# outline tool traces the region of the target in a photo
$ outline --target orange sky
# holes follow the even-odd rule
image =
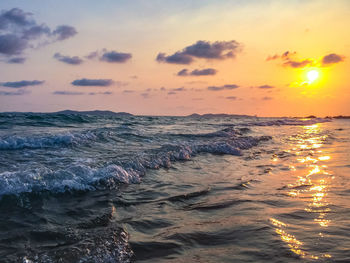
[[[98,1],[76,1],[72,5],[69,0],[40,3],[36,1],[16,1],[5,0],[1,8],[1,16],[7,19],[7,27],[0,29],[0,45],[6,41],[9,34],[22,34],[35,25],[47,25],[51,33],[44,32],[40,37],[34,35],[16,50],[0,48],[0,83],[0,111],[55,111],[64,109],[87,110],[99,109],[130,112],[135,114],[166,115],[181,115],[195,113],[222,113],[247,114],[263,116],[350,115],[350,94],[348,80],[350,49],[350,37],[348,33],[350,22],[350,1],[140,1]],[[67,37],[54,32],[58,25],[68,25],[76,30]],[[310,84],[305,74],[311,69],[317,70],[321,77]],[[171,62],[174,54],[192,61]],[[191,71],[200,72],[205,69],[212,69],[211,75],[197,75]],[[88,84],[72,85],[73,80],[89,79]],[[112,80],[111,84],[95,85],[93,80]],[[38,80],[43,82],[35,85],[18,83],[23,80],[30,81]],[[24,58],[24,63],[9,63],[13,58]],[[66,63],[76,56],[82,61],[76,64]],[[182,69],[187,69],[187,76],[176,75]],[[66,62],[52,57],[59,52]],[[94,51],[98,51],[94,59],[85,58]],[[165,53],[163,60],[156,61],[158,53]],[[12,21],[4,14],[18,14]],[[26,19],[26,25],[17,23],[19,18]],[[206,44],[206,49],[200,49],[199,41]],[[123,59],[120,54],[130,54],[131,58]],[[7,13],[17,7],[17,13]]]

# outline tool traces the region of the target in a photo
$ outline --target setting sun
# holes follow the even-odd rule
[[[310,83],[312,83],[319,78],[319,72],[316,70],[311,70],[307,72],[307,76],[309,84]]]

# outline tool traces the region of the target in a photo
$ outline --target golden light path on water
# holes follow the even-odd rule
[[[328,169],[326,162],[331,159],[331,156],[324,154],[321,149],[327,136],[321,134],[320,125],[318,124],[303,127],[303,133],[296,137],[290,138],[292,143],[290,144],[291,148],[285,151],[296,154],[296,162],[299,168],[300,165],[304,166],[302,170],[302,174],[297,174],[295,182],[288,185],[288,197],[295,198],[304,203],[307,199],[304,210],[312,215],[314,224],[318,224],[322,228],[326,228],[333,222],[327,218],[327,214],[331,211],[330,204],[327,199],[328,191],[334,177]],[[288,232],[288,224],[274,218],[270,218],[271,224],[275,227],[275,231],[280,237],[282,241],[286,243],[292,252],[303,258],[307,258],[316,260],[322,258],[332,258],[330,254],[326,253],[318,255],[314,255],[306,251],[303,247],[304,242]],[[297,172],[294,166],[290,166],[292,172]],[[323,233],[319,232],[319,237],[323,238]],[[275,162],[279,160],[275,158],[271,161]]]

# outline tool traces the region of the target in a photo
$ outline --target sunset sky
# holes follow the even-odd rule
[[[350,0],[324,1],[265,1],[151,0],[120,1],[114,0],[45,0],[1,0],[0,7],[0,111],[24,111],[49,112],[67,109],[78,110],[103,110],[122,111],[145,115],[184,115],[194,113],[221,113],[244,114],[263,116],[350,115],[349,59],[350,55]]]

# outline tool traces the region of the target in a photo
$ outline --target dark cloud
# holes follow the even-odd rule
[[[167,57],[165,53],[159,53],[156,58],[157,61],[159,62],[163,62],[175,64],[189,64],[193,62],[193,58],[190,56],[186,54],[180,53],[182,52],[178,52],[174,54]]]
[[[53,35],[55,36],[57,40],[61,41],[67,39],[76,35],[77,33],[76,29],[74,27],[66,25],[59,25],[61,26],[57,26],[57,28],[53,31]]]
[[[337,63],[344,61],[345,57],[334,53],[330,53],[332,54],[327,55],[322,58],[322,63],[325,67],[325,65],[329,65]]]
[[[198,41],[194,44],[186,47],[182,50],[178,51],[171,55],[167,55],[164,53],[159,53],[155,59],[159,62],[171,63],[176,64],[189,64],[193,62],[195,57],[196,58],[213,59],[217,59],[221,60],[229,58],[234,58],[241,49],[241,45],[237,41],[234,40],[230,41],[217,41],[213,43],[206,41]]]
[[[198,76],[214,75],[217,73],[217,70],[216,70],[212,68],[206,68],[208,69],[204,69],[200,70],[196,69],[191,72],[191,75]]]
[[[103,87],[110,86],[113,84],[113,80],[109,79],[88,79],[84,78],[82,79],[74,80],[71,84],[75,86],[99,86]]]
[[[184,69],[180,70],[177,74],[177,76],[188,76],[189,72],[188,74],[188,69]]]
[[[0,17],[0,29],[5,29],[14,25],[23,27],[24,26],[30,26],[35,24],[35,21],[31,18],[32,14],[28,12],[24,12],[24,11],[18,8],[11,8],[13,9],[7,11],[5,10],[2,11]]]
[[[215,75],[217,72],[218,71],[212,68],[207,68],[205,69],[196,69],[190,72],[189,73],[187,69],[183,69],[176,74],[179,76],[190,76],[188,75],[195,76],[200,76]]]
[[[138,79],[138,76],[137,75],[133,75],[129,77],[132,79]]]
[[[234,84],[225,84],[227,85],[219,86],[209,86],[207,89],[211,91],[217,91],[226,90],[230,90],[234,89],[239,88],[239,86]]]
[[[12,34],[3,34],[5,35],[0,35],[0,54],[9,55],[16,55],[20,54],[26,49],[30,46],[29,45],[28,41],[16,35]]]
[[[22,81],[13,82],[9,82],[1,83],[1,86],[12,88],[20,88],[30,86],[34,86],[41,85],[45,82],[43,81],[36,80],[30,81],[26,80],[22,80]]]
[[[128,61],[128,60],[132,58],[132,54],[130,53],[124,53],[113,51],[107,51],[101,56],[100,60],[112,63],[124,63]]]
[[[60,53],[55,53],[53,57],[58,60],[64,63],[72,65],[79,65],[83,63],[83,61],[80,57],[76,56],[73,56],[73,57],[61,55]]]
[[[42,37],[40,36],[48,35],[46,36],[50,35],[50,28],[43,24],[41,25],[37,25],[33,26],[28,29],[26,29],[23,33],[23,38],[25,39],[32,40]]]
[[[58,26],[52,33],[50,28],[44,23],[38,24],[33,18],[33,14],[24,11],[18,8],[14,8],[10,10],[3,10],[0,14],[0,54],[6,56],[12,56],[22,54],[26,49],[36,48],[58,41],[66,39],[73,36],[77,33],[74,27],[66,25]]]
[[[166,91],[166,88],[165,87],[161,87],[160,90],[162,91]]]
[[[26,58],[22,57],[15,57],[8,59],[6,62],[10,64],[23,64],[26,60]]]
[[[53,94],[56,95],[84,95],[84,93],[82,92],[66,91],[54,91]]]
[[[21,90],[17,90],[15,91],[0,91],[0,96],[16,96],[20,95],[29,94],[30,92],[31,91]]]
[[[274,87],[275,86],[267,85],[260,85],[262,86],[258,86],[257,88],[262,89],[273,89]]]
[[[231,100],[237,100],[237,97],[235,96],[229,96],[227,97],[226,98],[226,99]]]
[[[297,61],[289,60],[283,63],[284,66],[289,66],[293,68],[300,68],[310,65],[314,64],[313,63],[313,61],[308,59],[304,59],[306,60]]]
[[[177,93],[174,91],[170,91],[166,94],[171,95],[175,95]]]

